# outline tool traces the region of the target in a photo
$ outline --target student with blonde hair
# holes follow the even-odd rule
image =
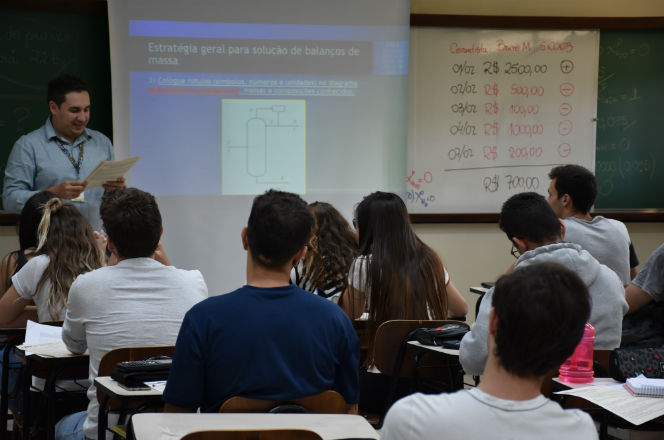
[[[30,310],[25,308],[33,301],[36,306],[39,321],[64,320],[69,288],[78,275],[102,267],[104,260],[103,252],[99,247],[89,223],[75,206],[58,198],[53,198],[46,203],[38,231],[38,242],[34,257],[24,265],[22,269],[12,277],[12,284],[0,300],[0,327],[23,327],[30,316]]]

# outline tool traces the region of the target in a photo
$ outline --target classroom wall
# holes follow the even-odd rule
[[[455,285],[469,303],[469,321],[474,321],[474,307],[477,295],[469,293],[469,287],[479,285],[481,281],[493,281],[511,265],[514,260],[509,253],[511,246],[504,233],[500,231],[497,224],[419,224],[414,227],[421,238],[441,255]],[[558,0],[554,2],[541,2],[518,0],[411,0],[411,13],[427,14],[482,15],[623,17],[664,16],[664,2],[660,0],[632,0],[628,2],[621,0]],[[664,242],[664,223],[628,223],[627,226],[638,255],[642,264],[658,245]]]

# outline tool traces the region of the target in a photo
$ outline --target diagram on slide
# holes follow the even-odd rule
[[[271,188],[302,194],[305,193],[306,171],[306,100],[232,99],[223,99],[222,103],[221,122],[222,164],[222,195],[236,195],[259,194]]]

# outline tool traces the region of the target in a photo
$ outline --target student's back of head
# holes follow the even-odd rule
[[[18,232],[20,249],[24,250],[30,248],[37,248],[37,231],[43,215],[45,205],[50,199],[59,197],[55,194],[48,191],[42,191],[35,194],[28,199],[24,205],[20,213],[19,222],[17,226]]]
[[[503,368],[507,371],[521,377],[536,378],[543,376],[558,366],[571,355],[581,338],[590,314],[590,301],[587,288],[578,275],[561,265],[549,263],[524,267],[500,278],[496,283],[492,303],[498,320],[495,338],[495,354]]]
[[[353,317],[361,315],[366,302],[369,307],[369,352],[371,353],[374,334],[379,325],[388,320],[397,319],[447,319],[447,297],[443,264],[438,255],[418,238],[412,229],[405,204],[397,194],[377,191],[367,196],[357,206],[355,212],[356,225],[359,236],[360,256],[353,265],[349,276],[351,280],[357,281],[360,285],[353,285],[354,290],[363,292],[368,301],[352,301],[344,300],[344,309]],[[370,354],[366,362],[373,361]],[[361,311],[355,310],[361,306]]]
[[[135,188],[121,188],[105,194],[100,207],[100,213],[105,230],[117,250],[118,255],[122,258],[130,258],[149,257],[156,251],[162,232],[162,218],[155,198],[150,194]]]
[[[38,243],[36,255],[48,255],[49,263],[41,276],[36,288],[38,292],[47,280],[51,282],[50,295],[48,303],[52,318],[57,319],[58,309],[62,306],[66,307],[69,289],[73,281],[79,275],[103,266],[103,255],[95,237],[91,226],[87,220],[75,206],[56,197],[51,199],[45,204],[42,218],[38,230]]]
[[[306,290],[321,289],[326,294],[336,294],[345,290],[347,286],[348,274],[351,265],[358,252],[357,236],[350,225],[337,209],[329,203],[317,201],[308,205],[314,217],[314,225],[311,238],[308,244],[308,250],[302,262],[300,278],[298,285]]]
[[[525,239],[537,244],[544,244],[561,239],[562,235],[560,221],[551,207],[542,195],[532,192],[524,192],[512,196],[502,206],[499,223],[500,229],[505,232],[510,241],[513,237]]]
[[[573,209],[577,212],[585,214],[589,212],[596,199],[598,192],[598,185],[595,175],[589,170],[579,165],[571,164],[555,167],[550,172],[548,177],[552,180],[555,187],[557,198],[559,199],[566,195],[572,199]]]
[[[305,201],[295,194],[276,190],[269,190],[254,199],[246,231],[248,247],[253,260],[260,265],[272,269],[277,269],[284,265],[308,243],[314,221]]]

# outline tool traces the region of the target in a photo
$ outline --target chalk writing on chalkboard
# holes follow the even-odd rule
[[[592,169],[594,160],[594,143],[596,86],[597,32],[481,31],[461,29],[418,29],[412,41],[418,48],[414,53],[414,84],[428,83],[431,87],[415,90],[415,105],[412,130],[416,131],[409,149],[409,163],[412,170],[427,168],[432,172],[432,184],[420,194],[412,188],[406,199],[412,202],[412,212],[465,212],[498,211],[503,201],[516,192],[527,191],[547,192],[549,170],[554,166],[574,161]],[[430,193],[436,194],[435,200],[428,200],[425,196]],[[428,57],[419,57],[419,53],[427,53]]]

